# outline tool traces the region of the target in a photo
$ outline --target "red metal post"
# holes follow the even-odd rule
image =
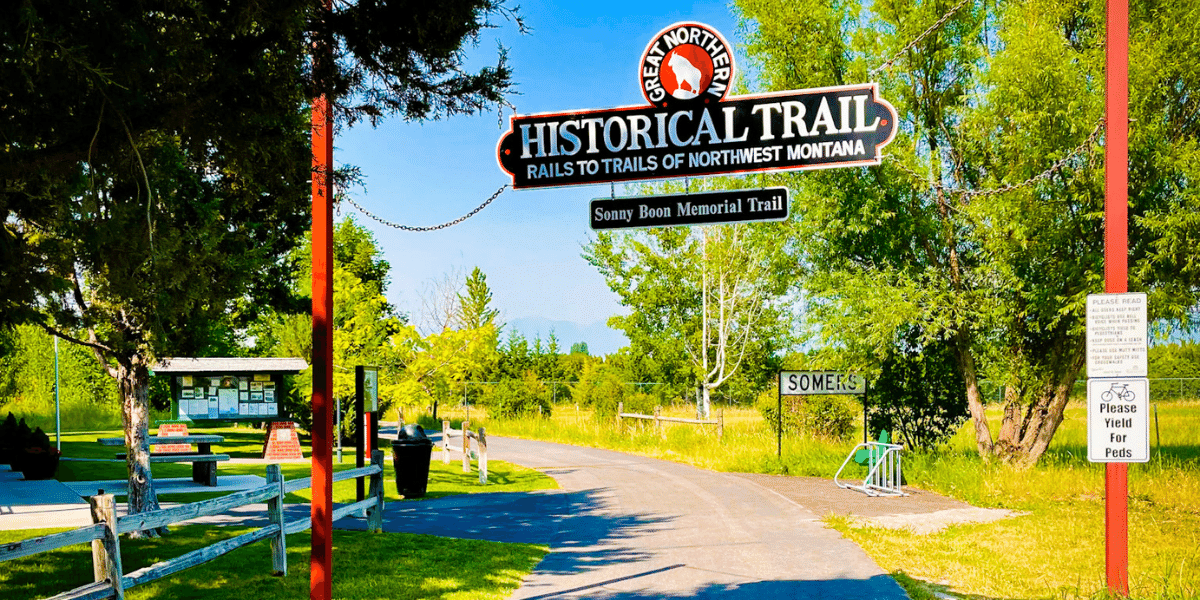
[[[363,432],[364,438],[365,456],[369,458],[372,454],[375,448],[373,446],[374,440],[372,435],[373,429],[373,412],[364,412],[364,428]]]
[[[331,398],[333,387],[333,270],[332,167],[333,139],[332,116],[327,97],[314,99],[312,117],[313,170],[312,175],[312,303],[313,317],[312,444],[312,534],[310,568],[310,600],[329,600],[332,595],[332,405]]]
[[[1106,86],[1105,211],[1105,289],[1107,293],[1125,293],[1128,289],[1128,221],[1128,0],[1107,0]],[[1106,577],[1108,589],[1113,593],[1128,596],[1128,512],[1127,463],[1107,463],[1105,482],[1106,562]]]

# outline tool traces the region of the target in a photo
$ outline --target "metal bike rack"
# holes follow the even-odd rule
[[[901,457],[902,445],[874,442],[860,443],[852,450],[835,475],[835,482],[840,488],[853,489],[871,496],[908,496],[902,489],[902,461]],[[854,458],[857,451],[863,448],[868,450],[868,472],[860,485],[844,482],[839,480],[844,469]]]

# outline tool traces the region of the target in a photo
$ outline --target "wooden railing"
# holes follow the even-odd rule
[[[267,482],[264,486],[198,502],[152,511],[116,517],[114,494],[105,494],[89,497],[94,525],[54,534],[0,545],[0,563],[72,545],[91,542],[94,582],[55,596],[49,600],[123,599],[126,589],[165,577],[212,560],[235,549],[265,539],[271,539],[273,573],[279,575],[287,575],[286,535],[311,529],[311,517],[289,522],[284,518],[283,501],[287,493],[312,487],[311,478],[284,481],[279,464],[270,464],[266,470]],[[201,517],[221,514],[239,506],[266,502],[270,525],[129,573],[123,573],[120,552],[120,534],[162,527]],[[333,482],[369,476],[369,494],[365,500],[337,507],[333,512],[333,521],[366,510],[368,530],[381,532],[383,519],[383,452],[376,450],[369,466],[334,473]]]
[[[717,439],[723,438],[724,426],[723,409],[718,409],[716,420],[691,419],[674,417],[665,417],[661,415],[661,406],[656,406],[653,415],[648,415],[624,412],[623,402],[619,402],[616,420],[619,428],[622,424],[622,419],[654,420],[656,434],[662,434],[662,422],[702,425],[717,425]]]
[[[469,421],[464,420],[461,425],[461,429],[457,430],[451,429],[448,420],[442,420],[441,448],[443,452],[443,464],[450,464],[450,452],[462,452],[462,472],[470,473],[470,459],[478,459],[479,481],[482,485],[487,483],[488,470],[487,459],[487,441],[485,428],[480,427],[477,433],[469,430]],[[461,437],[462,443],[461,448],[451,446],[449,440],[450,434],[455,434]],[[470,449],[470,439],[475,439],[477,452]]]

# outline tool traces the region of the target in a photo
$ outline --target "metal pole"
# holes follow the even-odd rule
[[[863,443],[868,443],[868,423],[867,400],[867,390],[865,388],[862,401],[863,405]]]
[[[313,100],[312,113],[312,266],[313,355],[312,404],[312,479],[310,579],[310,600],[330,600],[332,593],[332,492],[331,397],[333,389],[333,221],[332,208],[333,190],[332,171],[333,135],[330,99],[323,95]],[[316,74],[332,59],[332,49],[327,39],[319,39],[313,52]],[[332,0],[323,0],[325,14],[332,12]]]
[[[781,459],[782,429],[782,392],[780,388],[777,397],[777,457]]]
[[[355,441],[356,449],[355,464],[356,468],[365,467],[368,455],[366,451],[369,445],[367,427],[369,426],[366,419],[364,395],[363,371],[361,366],[357,366],[355,380]],[[356,478],[356,501],[361,501],[365,499],[365,488],[363,478]]]
[[[1106,113],[1105,184],[1105,293],[1126,293],[1128,286],[1128,15],[1128,0],[1107,0],[1106,54]],[[1127,483],[1128,463],[1107,463],[1105,482],[1106,578],[1109,592],[1128,597],[1128,488]]]
[[[61,422],[60,399],[60,384],[59,371],[58,336],[54,336],[54,357],[55,379],[54,391],[55,401],[55,420],[56,448],[61,455]]]
[[[1156,435],[1156,444],[1157,452],[1161,458],[1161,442],[1159,426],[1159,420],[1158,416],[1157,403],[1154,406],[1155,429]]]

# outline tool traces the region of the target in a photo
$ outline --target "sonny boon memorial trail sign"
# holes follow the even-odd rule
[[[685,21],[665,28],[651,40],[639,64],[640,87],[649,104],[605,109],[513,116],[498,145],[499,166],[511,175],[514,189],[525,189],[705,175],[877,165],[881,159],[880,149],[895,137],[897,116],[894,108],[879,96],[876,83],[726,97],[735,69],[729,43],[709,25]]]

